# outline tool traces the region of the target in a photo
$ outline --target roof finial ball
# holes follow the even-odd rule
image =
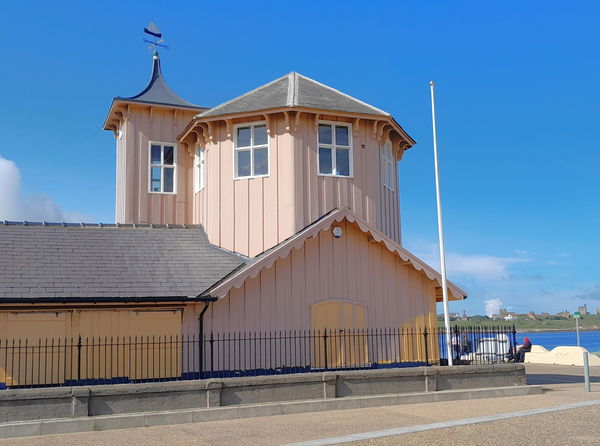
[[[153,55],[153,59],[158,59],[158,53],[157,48],[160,47],[164,48],[168,50],[168,46],[163,42],[166,42],[162,38],[162,33],[158,29],[154,23],[155,22],[151,22],[147,28],[144,28],[144,33],[145,33],[153,37],[153,40],[150,40],[143,37],[143,41],[149,44],[148,49],[154,49]]]

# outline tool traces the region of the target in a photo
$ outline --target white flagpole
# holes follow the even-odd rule
[[[431,80],[430,85],[431,94],[432,114],[433,140],[436,192],[439,240],[442,284],[442,286],[445,331],[448,362],[449,367],[453,365],[451,338],[450,327],[448,301],[448,291],[446,275],[446,268],[444,243],[442,221],[442,215],[439,178],[438,157],[435,112],[434,87],[434,82]]]

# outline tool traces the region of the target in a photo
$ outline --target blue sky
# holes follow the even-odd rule
[[[172,48],[162,54],[163,71],[170,86],[183,98],[200,105],[216,105],[293,70],[332,86],[391,113],[418,143],[400,162],[403,238],[405,246],[438,268],[437,233],[428,81],[435,79],[443,204],[449,277],[470,292],[467,302],[451,304],[451,311],[482,313],[499,305],[518,312],[572,310],[586,302],[589,309],[600,307],[600,265],[595,256],[600,243],[600,116],[599,2],[520,2],[443,1],[437,2],[324,2],[308,0],[300,3],[280,2],[33,2],[4,4],[0,20],[3,65],[0,71],[0,184],[5,191],[0,207],[0,219],[18,217],[112,222],[114,218],[114,140],[112,134],[100,129],[113,96],[137,94],[148,81],[151,57],[142,40],[142,28],[154,19]]]

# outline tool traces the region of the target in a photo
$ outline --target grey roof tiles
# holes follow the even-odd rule
[[[286,107],[304,107],[335,111],[388,116],[389,114],[383,111],[330,87],[295,72],[292,72],[245,94],[199,114],[198,117],[209,117]]]
[[[243,264],[248,259],[211,245],[201,227],[174,228],[134,227],[63,226],[11,224],[0,223],[0,299],[49,298],[137,298],[193,297],[200,294]]]

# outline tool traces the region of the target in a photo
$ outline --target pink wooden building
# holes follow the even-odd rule
[[[116,215],[117,223],[201,225],[211,244],[245,257],[244,264],[201,294],[218,298],[205,315],[205,330],[226,331],[383,327],[423,327],[436,325],[436,304],[441,298],[440,277],[437,272],[402,247],[397,163],[415,142],[390,114],[294,71],[213,108],[197,107],[176,96],[166,85],[161,73],[159,57],[155,54],[150,84],[137,96],[113,100],[104,128],[113,131],[117,142]],[[194,332],[201,304],[189,303],[183,314],[183,332]],[[450,299],[464,299],[465,292],[450,283]]]
[[[136,96],[114,98],[103,126],[116,137],[116,224],[73,225],[0,222],[0,339],[69,338],[200,334],[199,316],[203,314],[204,334],[288,330],[429,327],[436,326],[436,302],[441,301],[440,274],[402,247],[397,163],[415,142],[390,114],[323,84],[293,72],[213,108],[199,107],[180,98],[168,87],[162,75],[160,61],[155,54],[150,83]],[[450,283],[450,299],[463,299],[466,293]]]
[[[107,225],[16,222],[0,222],[0,349],[4,340],[5,355],[0,358],[0,386],[60,384],[75,379],[137,379],[176,378],[202,369],[213,356],[199,350],[211,333],[318,331],[318,338],[311,338],[307,362],[313,367],[327,367],[323,330],[352,330],[395,329],[430,330],[437,326],[436,307],[442,296],[439,273],[402,247],[397,163],[415,142],[390,114],[300,74],[293,72],[213,108],[196,106],[180,98],[165,84],[159,58],[155,53],[150,83],[136,96],[114,98],[104,125],[116,138],[116,223]],[[436,361],[438,340],[421,332],[418,337],[395,336],[389,340],[397,349],[385,355],[359,334],[350,345],[340,336],[330,347],[329,366],[339,367],[403,361]],[[257,364],[252,342],[246,351],[255,363],[242,365],[231,362],[218,366],[229,371],[243,368],[270,369],[290,364],[276,357]],[[451,300],[463,299],[466,293],[450,282],[449,293]],[[104,354],[92,344],[79,351],[90,338],[104,339]],[[47,342],[61,342],[40,363]],[[120,339],[123,345],[115,351],[107,346],[108,339]],[[27,353],[13,347],[9,362],[7,345],[29,345]],[[149,350],[149,340],[160,336],[164,344]],[[171,339],[197,340],[174,348]],[[57,371],[42,383],[42,368]],[[154,363],[162,357],[170,372]],[[126,344],[130,354],[128,361],[121,357]],[[53,368],[52,360],[64,368]]]

